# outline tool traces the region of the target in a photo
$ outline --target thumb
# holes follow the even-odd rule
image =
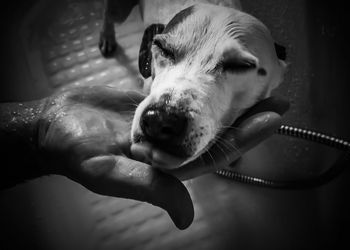
[[[192,201],[187,189],[179,180],[172,176],[164,173],[146,164],[121,156],[116,156],[100,156],[89,159],[82,163],[83,180],[82,184],[91,190],[97,193],[116,197],[133,199],[150,203],[166,210],[176,226],[180,229],[184,229],[190,226],[193,220],[194,214],[194,210]]]

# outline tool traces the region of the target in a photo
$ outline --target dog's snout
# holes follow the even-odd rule
[[[143,113],[141,117],[140,124],[142,131],[148,140],[153,142],[158,143],[173,145],[178,145],[182,140],[186,132],[188,122],[186,117],[184,113],[176,110],[177,109],[165,109],[161,107],[148,107]]]

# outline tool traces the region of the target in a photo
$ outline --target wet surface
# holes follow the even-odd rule
[[[322,247],[332,247],[345,241],[349,231],[348,179],[350,174],[348,170],[342,177],[323,187],[304,191],[288,191],[265,189],[233,182],[214,175],[203,176],[187,183],[194,201],[196,215],[193,225],[185,231],[177,230],[165,212],[150,205],[135,201],[99,196],[62,177],[46,177],[1,193],[1,223],[6,230],[0,239],[15,246],[32,246],[37,249],[262,249],[318,249]],[[115,58],[103,59],[97,47],[101,23],[102,1],[72,1],[56,2],[44,1],[36,4],[27,15],[20,15],[26,22],[12,23],[22,31],[12,36],[20,39],[22,45],[11,45],[11,61],[13,65],[7,86],[2,89],[1,100],[29,100],[44,96],[63,88],[100,84],[106,84],[123,89],[139,89],[141,85],[137,68],[138,49],[141,42],[143,27],[137,14],[133,15],[123,25],[116,25],[117,39],[123,51]],[[290,64],[284,84],[275,92],[288,98],[292,107],[285,117],[285,124],[315,129],[349,139],[349,120],[343,117],[350,113],[347,95],[349,89],[346,85],[344,52],[342,43],[343,27],[340,17],[344,14],[340,7],[319,3],[316,7],[301,1],[284,1],[270,0],[263,3],[256,1],[242,1],[243,9],[261,19],[271,30],[273,35],[279,43],[287,47],[287,59]],[[283,178],[300,177],[318,172],[335,161],[339,152],[291,138],[275,136],[247,154],[239,168],[244,172],[270,178]],[[24,58],[25,64],[19,63],[13,58]],[[26,82],[29,86],[20,83]]]

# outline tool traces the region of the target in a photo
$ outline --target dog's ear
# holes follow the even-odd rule
[[[154,36],[158,34],[162,33],[165,27],[163,24],[151,24],[144,32],[139,53],[139,70],[141,74],[145,79],[151,76],[152,72],[152,64],[151,66],[152,59],[152,55],[151,48]]]
[[[274,43],[275,50],[278,58],[279,59],[283,61],[285,61],[287,57],[287,55],[286,48],[283,46],[276,43]]]
[[[286,48],[283,46],[276,43],[274,43],[275,50],[279,63],[280,67],[277,68],[280,69],[276,72],[280,72],[276,75],[276,78],[271,85],[270,92],[267,93],[269,93],[274,89],[278,87],[281,82],[283,81],[285,72],[287,68],[287,62],[286,64],[287,55]]]

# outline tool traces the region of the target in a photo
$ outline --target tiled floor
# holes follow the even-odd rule
[[[45,39],[41,40],[42,46],[41,45],[42,60],[45,72],[49,80],[51,87],[56,88],[104,84],[110,85],[122,89],[135,89],[140,87],[142,80],[139,79],[137,63],[139,47],[143,32],[143,25],[135,17],[138,13],[136,8],[134,17],[130,18],[122,25],[116,25],[117,38],[123,54],[117,54],[115,58],[107,59],[102,57],[98,48],[99,36],[101,25],[102,1],[96,1],[78,2],[71,1],[65,6],[64,15],[48,27]],[[71,16],[67,16],[70,12]]]

